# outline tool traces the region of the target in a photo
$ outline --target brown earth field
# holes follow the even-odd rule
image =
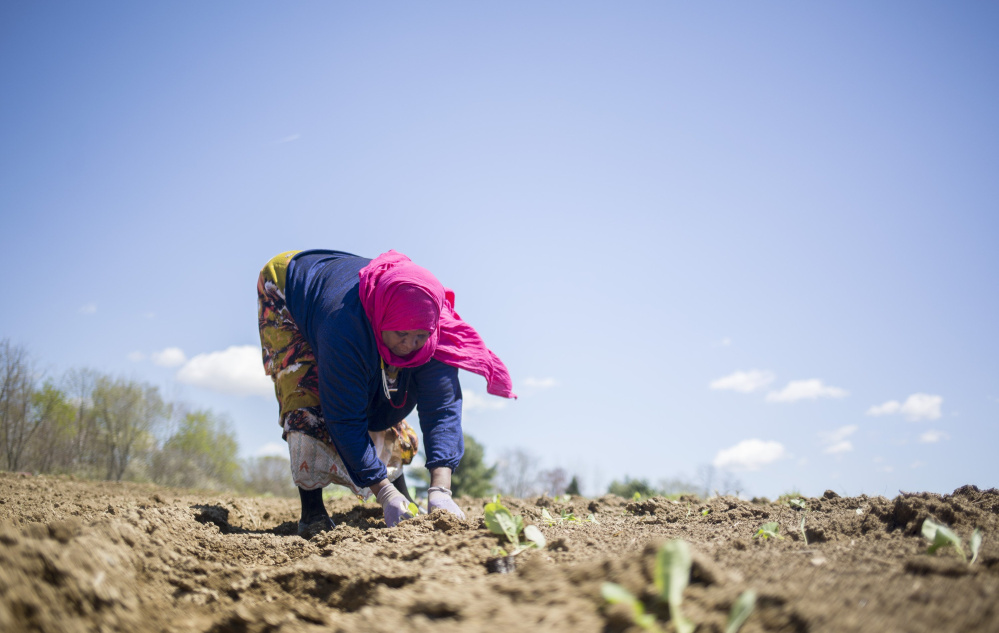
[[[0,631],[193,631],[197,632],[328,631],[639,631],[627,606],[606,604],[600,593],[604,581],[620,583],[640,598],[662,631],[676,630],[653,582],[656,547],[671,539],[685,539],[693,553],[691,581],[683,595],[683,612],[702,632],[724,632],[731,603],[747,588],[757,592],[756,608],[740,630],[744,632],[869,631],[999,631],[999,491],[965,486],[950,494],[904,493],[894,497],[840,497],[832,492],[807,500],[808,512],[771,502],[754,503],[732,497],[630,500],[615,497],[503,499],[506,506],[540,528],[549,544],[517,555],[512,570],[493,574],[499,538],[484,528],[482,499],[458,499],[469,519],[462,521],[439,511],[386,529],[379,506],[349,498],[326,502],[337,529],[306,540],[296,535],[298,500],[245,497],[134,484],[80,481],[66,478],[0,473]],[[927,516],[951,526],[967,543],[975,527],[985,536],[977,561],[968,565],[952,547],[929,555],[920,527]],[[783,539],[753,539],[761,523],[777,520]],[[582,519],[594,513],[596,520],[547,522],[540,517],[545,508],[553,517],[567,511]],[[807,544],[798,528],[804,515]]]

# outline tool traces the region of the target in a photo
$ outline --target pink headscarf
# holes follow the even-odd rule
[[[412,367],[424,364],[434,358],[449,365],[477,373],[486,379],[488,393],[509,398],[516,398],[508,371],[503,363],[485,344],[477,332],[454,311],[454,293],[442,285],[432,273],[414,263],[403,254],[390,250],[373,260],[361,270],[359,292],[362,304],[374,331],[377,347],[384,361],[396,367]],[[382,340],[381,332],[385,330],[409,330],[426,329],[430,334],[425,346],[405,357],[395,356]]]

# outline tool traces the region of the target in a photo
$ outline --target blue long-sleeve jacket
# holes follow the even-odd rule
[[[397,407],[405,388],[405,406],[395,409],[383,395],[380,359],[372,328],[359,298],[359,271],[372,260],[337,251],[311,250],[298,253],[289,264],[285,291],[287,308],[316,355],[320,405],[330,436],[354,484],[367,487],[385,478],[386,468],[377,457],[367,431],[384,430],[397,423],[416,407],[418,411],[428,468],[444,466],[456,470],[463,454],[463,438],[461,426],[462,396],[456,368],[434,359],[418,367],[401,369],[399,377],[400,392],[394,397]]]

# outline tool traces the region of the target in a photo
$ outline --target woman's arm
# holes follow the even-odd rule
[[[427,460],[426,465],[433,475],[436,468],[448,468],[447,477],[449,484],[450,473],[456,470],[463,455],[464,447],[461,421],[462,411],[462,397],[457,368],[436,360],[431,361],[413,370],[410,389],[416,400]],[[444,473],[438,473],[437,477],[443,477]]]

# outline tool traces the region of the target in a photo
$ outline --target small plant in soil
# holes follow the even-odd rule
[[[505,537],[513,547],[512,551],[508,554],[504,550],[500,550],[503,556],[514,556],[530,548],[543,548],[546,544],[545,538],[539,529],[533,525],[524,525],[522,517],[514,515],[501,504],[497,495],[494,501],[485,506],[485,515],[484,519],[487,527],[492,533]],[[521,542],[521,532],[525,540]]]
[[[975,528],[972,535],[970,543],[972,554],[971,564],[974,564],[977,560],[982,542],[982,534],[980,528]]]
[[[581,519],[575,516],[575,514],[566,510],[562,510],[559,516],[554,516],[544,507],[541,512],[542,519],[546,521],[546,524],[550,526],[556,523],[567,522],[581,522]],[[594,515],[590,514],[586,520],[596,523]]]
[[[779,533],[779,524],[776,522],[768,522],[761,525],[753,538],[761,538],[765,540],[772,538],[783,540],[783,538]]]
[[[756,598],[756,592],[750,589],[743,592],[732,605],[725,629],[725,633],[737,633],[739,629],[753,611],[755,606]]]
[[[692,557],[688,545],[685,541],[677,539],[664,544],[657,553],[655,567],[655,585],[659,592],[658,600],[668,603],[671,620],[677,633],[693,633],[697,625],[684,616],[681,611],[682,595],[690,580],[692,564]],[[661,631],[657,624],[653,615],[647,613],[643,604],[625,588],[613,582],[604,582],[601,588],[601,594],[609,604],[625,604],[630,606],[635,624],[646,631],[657,632]],[[736,633],[755,608],[756,594],[754,590],[747,590],[738,597],[731,608],[724,633]]]
[[[695,627],[694,623],[682,615],[681,608],[683,591],[689,583],[692,560],[689,547],[684,540],[673,540],[664,544],[657,554],[655,569],[655,584],[660,593],[660,598],[668,602],[670,616],[678,633],[692,633]]]
[[[646,613],[644,606],[634,595],[621,585],[610,582],[604,582],[601,588],[601,594],[606,601],[611,604],[626,604],[632,609],[632,617],[636,625],[645,630],[655,633],[659,633],[662,630],[656,625],[654,615]]]
[[[962,545],[962,539],[952,530],[946,526],[937,522],[930,518],[926,518],[922,525],[922,535],[931,543],[927,551],[928,554],[934,554],[938,549],[952,547],[958,552],[964,561],[969,561]],[[972,554],[972,558],[969,564],[974,564],[978,557],[982,541],[982,534],[979,528],[975,528],[970,539],[970,546]]]

